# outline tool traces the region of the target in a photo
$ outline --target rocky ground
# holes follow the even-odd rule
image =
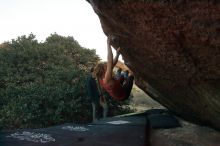
[[[132,91],[133,99],[132,97],[132,102],[131,106],[137,110],[137,112],[140,112],[144,110],[155,108],[166,108],[164,107],[160,104],[148,96],[148,95],[135,85],[134,84]]]
[[[177,117],[182,126],[183,127],[168,129],[152,129],[151,134],[151,142],[152,146],[220,146],[220,132],[210,128],[197,125],[191,123],[183,120],[181,118]],[[157,102],[152,99],[136,86],[133,87],[132,93],[134,97],[132,100],[132,107],[136,108],[138,112],[141,111],[154,108],[165,108]]]

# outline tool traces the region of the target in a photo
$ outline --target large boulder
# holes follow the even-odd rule
[[[208,125],[220,130],[220,2],[213,0],[196,0],[192,1],[186,0],[98,0],[88,0],[100,19],[104,33],[107,35],[114,35],[115,39],[112,45],[116,48],[120,46],[123,57],[127,66],[133,71],[136,78],[136,84],[153,98],[165,106],[174,113],[185,119],[201,124]]]

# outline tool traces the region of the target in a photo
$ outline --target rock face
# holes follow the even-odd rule
[[[192,1],[186,0],[139,0],[135,1],[129,0],[89,0],[90,3],[100,19],[104,33],[107,35],[114,35],[116,39],[114,40],[113,45],[116,48],[120,46],[123,57],[127,66],[133,71],[136,78],[136,84],[153,98],[173,112],[183,118],[201,124],[208,125],[220,130],[220,39],[220,2],[213,0],[196,0]]]

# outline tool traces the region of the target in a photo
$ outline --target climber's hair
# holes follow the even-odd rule
[[[105,75],[107,63],[105,62],[101,62],[97,64],[94,69],[94,73],[96,77],[96,78],[100,79],[103,78],[104,74]]]

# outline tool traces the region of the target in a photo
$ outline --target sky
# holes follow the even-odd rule
[[[102,30],[100,22],[98,17],[93,10],[90,4],[84,0],[0,0],[0,43],[3,43],[5,41],[10,41],[11,39],[15,39],[19,36],[26,35],[33,33],[36,37],[39,42],[43,42],[49,35],[56,32],[58,34],[64,36],[73,36],[75,40],[77,40],[81,46],[87,48],[92,49],[96,49],[97,54],[98,54],[104,62],[107,58],[106,45],[106,37]]]

